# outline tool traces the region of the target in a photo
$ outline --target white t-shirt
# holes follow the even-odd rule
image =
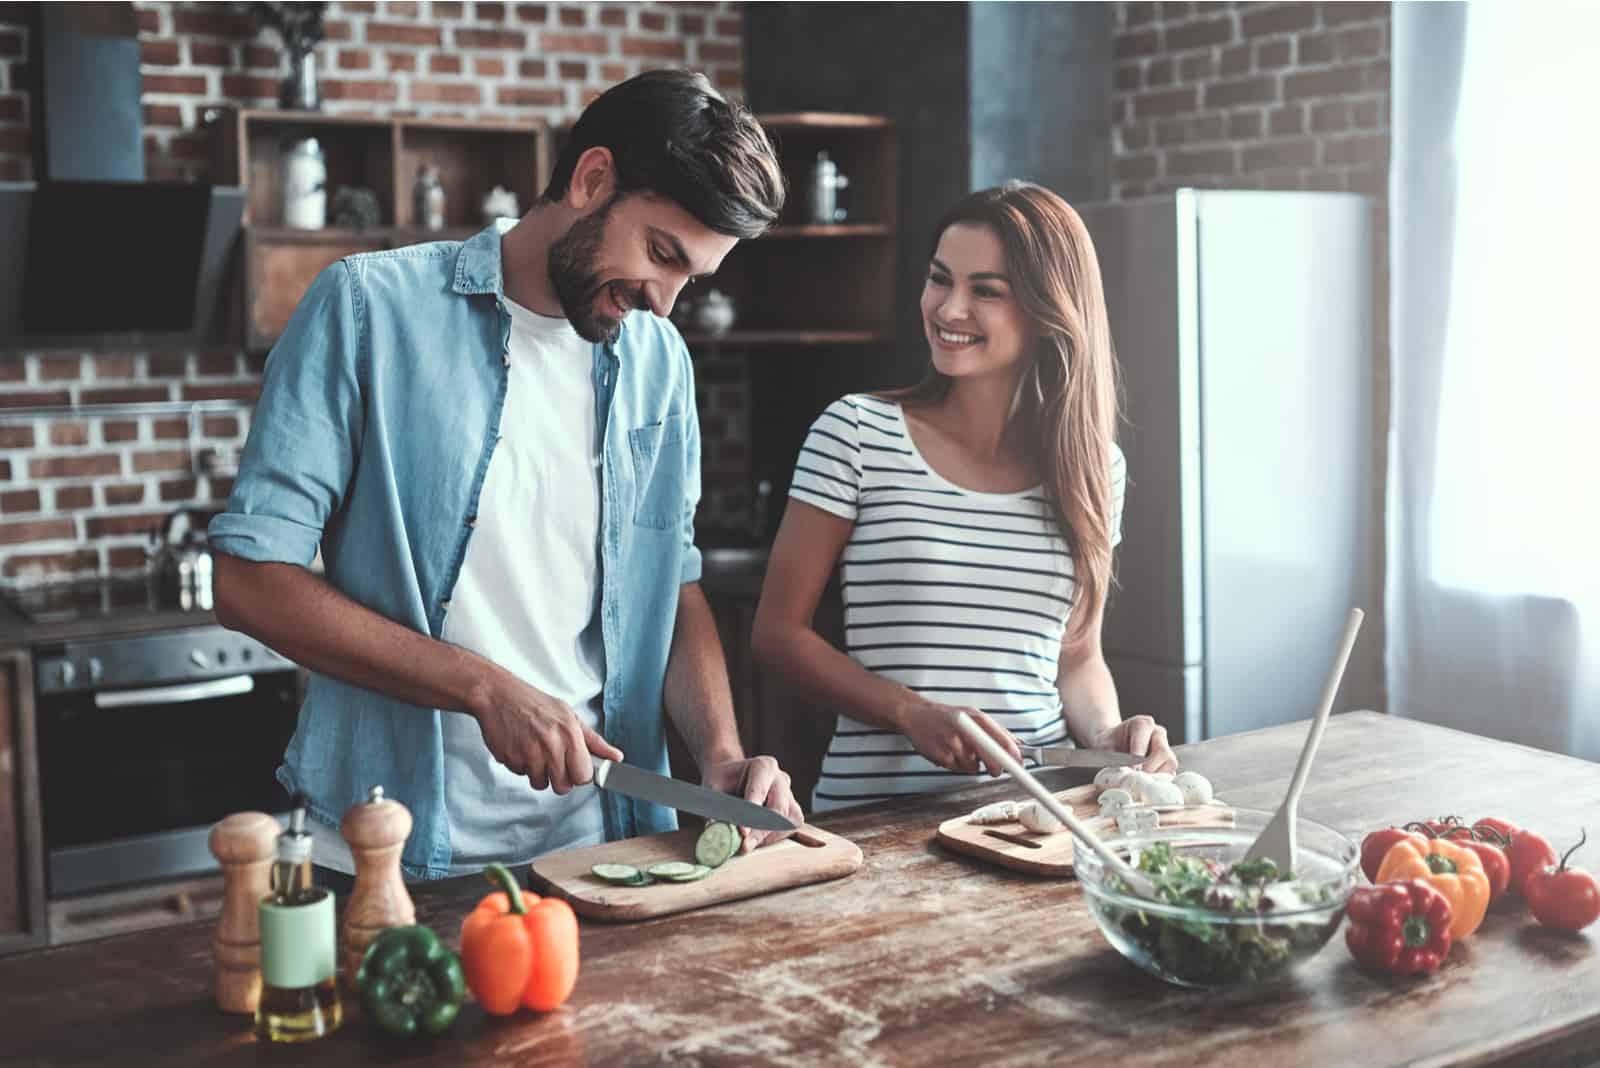
[[[599,608],[600,457],[593,378],[593,348],[565,320],[541,316],[506,300],[512,321],[508,386],[496,447],[479,497],[477,518],[443,626],[443,639],[485,657],[536,688],[569,704],[586,726],[599,731],[605,667]],[[576,787],[564,796],[533,788],[526,776],[513,773],[489,753],[477,720],[464,713],[442,712],[446,809],[451,830],[451,875],[475,873],[491,861],[521,863],[547,852],[603,841],[604,825],[598,790],[592,785]],[[354,870],[348,847],[337,830],[314,828],[314,863],[348,873]]]
[[[1070,741],[1055,680],[1058,660],[1076,589],[1070,555],[1039,487],[1011,494],[980,493],[955,486],[929,467],[915,446],[898,403],[852,394],[831,404],[815,422],[798,459],[790,496],[855,523],[841,558],[847,653],[862,666],[938,703],[979,708],[1027,745]],[[840,715],[812,802],[817,812],[888,797],[958,788],[987,779],[943,770],[917,753],[906,736]],[[1113,544],[1119,541],[1125,470],[1120,449],[1113,455]]]

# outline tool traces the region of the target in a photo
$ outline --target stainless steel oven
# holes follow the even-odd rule
[[[294,728],[301,691],[295,666],[256,640],[213,624],[156,633],[45,644],[34,649],[43,830],[47,861],[47,895],[53,898],[216,869],[206,841],[212,823],[235,811],[285,812],[289,800],[273,776]]]

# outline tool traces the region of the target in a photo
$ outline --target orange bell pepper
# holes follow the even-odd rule
[[[579,931],[577,919],[568,903],[557,898],[544,898],[520,889],[511,873],[500,864],[491,864],[485,871],[488,880],[502,889],[485,897],[462,923],[461,956],[467,984],[480,1004],[492,1015],[509,1015],[522,1006],[547,1012],[561,1005],[573,991],[579,970]]]
[[[1441,892],[1451,904],[1453,918],[1450,931],[1453,941],[1465,938],[1479,927],[1486,913],[1490,897],[1490,884],[1481,862],[1473,851],[1446,839],[1432,839],[1421,845],[1411,840],[1403,840],[1392,846],[1382,861],[1376,882],[1381,883],[1419,879]]]

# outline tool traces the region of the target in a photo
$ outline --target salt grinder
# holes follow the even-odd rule
[[[212,827],[207,844],[221,866],[224,880],[224,900],[212,943],[215,968],[215,994],[218,1007],[226,1013],[254,1014],[258,1006],[262,981],[260,966],[261,947],[257,903],[269,892],[271,867],[280,826],[272,816],[259,812],[243,812],[230,815]]]
[[[399,858],[414,821],[405,805],[384,797],[382,786],[373,786],[366,801],[350,807],[341,823],[341,833],[351,849],[356,869],[354,885],[344,915],[342,928],[345,978],[353,990],[357,971],[367,948],[384,929],[415,924],[415,907],[401,878]]]

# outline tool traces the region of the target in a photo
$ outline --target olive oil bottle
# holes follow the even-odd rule
[[[271,874],[271,891],[259,904],[262,986],[255,1021],[255,1034],[261,1039],[276,1042],[297,1042],[313,1040],[338,1030],[343,1018],[336,976],[336,924],[333,893],[311,885],[311,834],[305,829],[306,798],[297,796],[289,829],[278,836],[276,855]]]

